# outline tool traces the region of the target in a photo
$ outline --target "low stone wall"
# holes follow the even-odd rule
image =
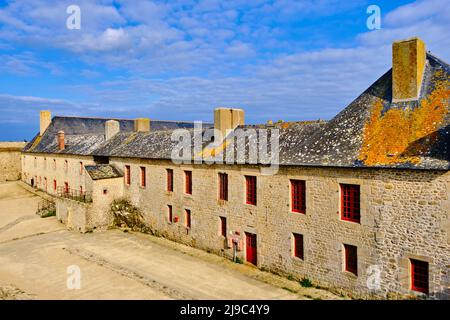
[[[24,142],[0,142],[0,182],[20,180],[21,176],[21,162],[20,158],[21,152],[26,143]]]

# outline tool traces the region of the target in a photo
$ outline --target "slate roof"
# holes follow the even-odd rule
[[[239,126],[234,134],[243,132],[251,138],[244,143],[244,153],[233,159],[238,163],[254,163],[249,159],[250,139],[261,134],[259,129],[273,129],[268,131],[274,133],[273,128],[279,131],[279,157],[277,161],[281,165],[351,167],[371,167],[450,170],[450,116],[449,107],[450,87],[449,83],[450,65],[428,53],[420,99],[415,101],[392,103],[392,75],[390,70],[383,75],[358,97],[330,121],[287,122],[270,125],[251,125]],[[88,154],[103,156],[130,157],[156,159],[171,159],[172,151],[177,144],[171,138],[175,128],[186,128],[191,137],[189,143],[193,149],[193,123],[151,121],[151,132],[143,133],[132,132],[132,120],[120,120],[121,132],[108,141],[104,141],[104,122],[108,119],[68,118],[55,117],[40,141],[32,140],[23,151],[30,152],[46,152]],[[214,156],[224,159],[233,152],[237,155],[237,144],[232,145],[228,142],[217,147],[208,147],[203,152],[214,150]],[[68,147],[63,151],[57,151],[56,134],[59,130],[65,131]],[[201,130],[202,134],[212,126],[208,124]],[[198,154],[198,150],[191,150],[191,157]],[[208,142],[202,142],[201,148],[207,147]],[[265,163],[259,157],[255,163]],[[227,140],[232,141],[233,133]],[[273,149],[270,142],[268,150]]]
[[[111,119],[102,118],[70,117],[65,117],[55,116],[42,137],[38,133],[25,147],[22,152],[47,153],[83,155],[92,155],[94,151],[98,149],[105,141],[105,122]],[[158,121],[151,121],[151,131],[158,131],[171,130],[181,128],[194,128],[194,122]],[[118,121],[120,125],[120,131],[123,133],[132,133],[134,130],[134,120],[118,119],[112,119]],[[64,131],[65,135],[65,150],[59,150],[56,137],[59,131]],[[207,126],[212,124],[204,124]]]
[[[106,164],[98,164],[96,165],[89,165],[85,166],[85,168],[92,180],[99,180],[123,177],[123,174],[116,168],[112,165]]]

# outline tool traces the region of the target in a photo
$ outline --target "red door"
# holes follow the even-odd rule
[[[246,260],[254,265],[257,265],[257,239],[256,234],[248,233],[246,233]]]

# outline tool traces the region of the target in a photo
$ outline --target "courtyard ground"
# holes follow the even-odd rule
[[[117,230],[84,234],[68,231],[55,217],[41,218],[35,214],[40,197],[28,191],[21,182],[0,183],[0,299],[334,299],[338,297],[324,290],[313,288],[303,288],[298,283],[257,269],[251,266],[234,263],[226,259],[164,239],[144,234],[125,232]],[[69,266],[77,266],[81,272],[80,289],[68,289],[67,282],[71,275],[68,271]]]

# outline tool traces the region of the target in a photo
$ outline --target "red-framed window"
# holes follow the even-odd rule
[[[173,192],[173,171],[172,169],[168,169],[166,170],[167,174],[167,191],[172,192]]]
[[[429,266],[428,262],[418,260],[414,259],[410,259],[411,267],[411,288],[412,290],[428,294],[429,290]]]
[[[345,271],[350,272],[356,275],[358,274],[357,269],[358,262],[357,255],[357,247],[352,245],[344,244],[345,265]]]
[[[185,209],[185,227],[187,228],[191,228],[191,210],[187,209]]]
[[[247,204],[256,205],[257,203],[257,181],[256,176],[245,176],[246,186],[246,202]]]
[[[291,180],[291,208],[292,212],[305,213],[306,211],[306,186],[305,181],[301,180]]]
[[[185,175],[185,193],[188,194],[192,194],[192,171],[184,171]]]
[[[53,181],[53,188],[55,192],[57,189],[57,181],[55,178]]]
[[[340,184],[341,192],[341,219],[344,220],[360,223],[360,185],[344,184]]]
[[[131,167],[129,165],[125,165],[125,183],[126,185],[130,185],[131,183]]]
[[[304,250],[303,235],[294,233],[293,236],[294,240],[293,247],[293,252],[294,256],[302,260],[304,259]]]
[[[221,236],[222,236],[226,237],[227,235],[227,221],[226,217],[220,217],[220,232]]]
[[[145,188],[146,186],[146,167],[140,167],[140,186]]]
[[[69,193],[69,184],[70,183],[66,182],[64,184],[64,191],[65,193]]]
[[[228,199],[228,174],[224,173],[219,173],[219,200],[222,200],[227,201]]]
[[[80,167],[80,174],[81,176],[84,172],[84,167],[83,162],[81,162],[79,163]]]
[[[173,214],[172,205],[168,205],[167,208],[168,206],[168,222],[170,222],[170,224],[173,220]]]

